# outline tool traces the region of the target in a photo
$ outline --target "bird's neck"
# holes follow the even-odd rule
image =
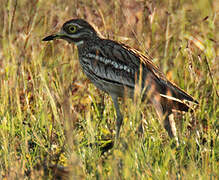
[[[93,46],[98,42],[100,38],[97,36],[97,37],[90,39],[84,39],[75,43],[74,43],[77,47],[79,51],[82,50],[80,51],[85,51]]]
[[[84,40],[82,40],[75,43],[75,44],[79,49],[79,47],[84,45]]]

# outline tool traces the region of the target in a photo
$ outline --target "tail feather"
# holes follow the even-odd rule
[[[182,101],[173,97],[164,95],[162,94],[159,95],[162,97],[162,101],[166,103],[166,105],[172,109],[182,111],[188,112],[190,108],[191,110],[192,111],[193,111],[191,107],[186,104]]]
[[[161,93],[160,94],[160,95],[167,104],[172,109],[183,111],[188,111],[189,109],[193,109],[190,106],[185,103],[186,102],[192,102],[196,104],[198,104],[198,101],[197,101],[191,96],[181,89],[171,82],[169,81],[167,81],[163,87],[165,87]]]
[[[185,91],[178,87],[174,84],[172,82],[168,82],[167,84],[168,88],[171,92],[172,96],[181,100],[185,100],[193,102],[197,104],[198,104],[198,101],[197,101],[191,96],[185,92]]]

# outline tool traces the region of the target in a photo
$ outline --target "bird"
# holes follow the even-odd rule
[[[199,103],[193,97],[180,88],[175,84],[167,79],[160,69],[153,63],[153,59],[150,55],[141,53],[141,52],[122,43],[100,36],[97,30],[84,19],[71,19],[63,24],[60,31],[46,37],[41,41],[51,41],[55,39],[62,39],[77,46],[79,62],[83,71],[91,82],[99,89],[110,95],[112,99],[116,113],[116,139],[119,138],[121,126],[123,122],[123,116],[120,110],[118,99],[128,97],[133,99],[137,88],[140,89],[140,93],[143,101],[147,98],[147,102],[153,105],[161,123],[171,138],[177,137],[173,115],[174,110],[187,112],[192,108],[185,102]]]

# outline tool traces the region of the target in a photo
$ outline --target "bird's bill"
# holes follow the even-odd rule
[[[54,34],[48,36],[41,40],[44,41],[50,41],[56,39],[61,39],[63,37],[63,33],[61,32]]]

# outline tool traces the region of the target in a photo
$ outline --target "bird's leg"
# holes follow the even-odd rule
[[[159,117],[164,127],[168,133],[168,134],[170,137],[171,138],[175,138],[178,147],[178,139],[176,129],[176,127],[172,111],[170,110],[168,110],[168,105],[164,103],[162,104],[161,99],[159,95],[155,95],[152,100],[152,102]]]
[[[113,101],[116,112],[117,119],[116,120],[116,139],[120,138],[119,137],[120,129],[123,121],[123,117],[120,111],[119,105],[118,101],[117,96],[111,96]]]
[[[174,119],[174,117],[173,113],[169,112],[170,113],[165,113],[164,116],[164,123],[163,121],[164,127],[168,133],[168,134],[170,137],[171,138],[175,138],[176,144],[178,146],[179,146],[179,142],[178,140],[176,127]]]
[[[175,126],[175,121],[174,124],[171,122],[175,120],[173,119],[172,118],[170,122],[170,117],[174,118],[173,117],[172,114],[165,114],[163,118],[163,123],[164,127],[168,133],[168,135],[172,138],[176,135],[176,131],[173,131],[173,129],[175,130],[177,129],[175,127],[173,128],[172,127],[173,124]]]
[[[142,115],[141,113],[140,115],[140,119],[139,117],[140,123],[138,127],[136,133],[140,136],[142,136],[144,131],[143,128]]]
[[[176,125],[175,124],[174,117],[173,113],[171,113],[168,115],[169,123],[171,128],[172,134],[176,141],[177,146],[179,146],[179,141],[177,135]]]

